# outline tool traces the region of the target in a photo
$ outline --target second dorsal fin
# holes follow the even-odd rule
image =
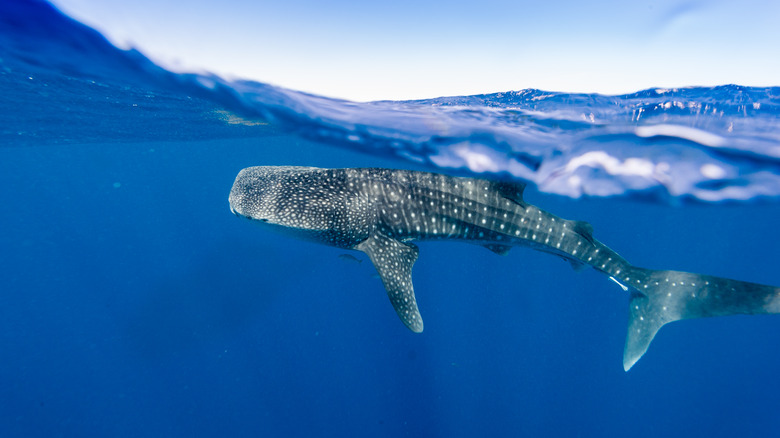
[[[581,221],[570,221],[573,230],[592,244],[596,244],[593,237],[593,228],[591,224],[587,222]]]

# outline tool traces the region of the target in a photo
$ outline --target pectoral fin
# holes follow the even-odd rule
[[[401,242],[379,233],[374,233],[371,237],[357,245],[357,249],[367,254],[376,268],[383,283],[391,302],[399,317],[408,328],[418,333],[423,331],[423,322],[416,303],[412,282],[411,271],[418,255],[418,248],[414,245]]]

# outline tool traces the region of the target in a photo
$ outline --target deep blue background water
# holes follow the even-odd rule
[[[2,52],[0,187],[0,436],[63,436],[770,436],[780,430],[780,351],[780,316],[744,316],[676,322],[663,328],[645,356],[628,374],[621,369],[628,297],[621,289],[593,270],[576,273],[560,259],[520,248],[502,258],[477,246],[424,242],[414,272],[418,301],[427,326],[423,335],[412,334],[398,321],[369,262],[344,260],[344,251],[273,235],[234,217],[228,209],[227,196],[236,173],[243,167],[265,164],[296,164],[329,167],[370,166],[417,167],[382,154],[358,154],[359,146],[337,148],[308,140],[316,130],[292,128],[276,114],[268,125],[241,124],[213,108],[224,103],[206,95],[186,95],[144,82],[144,73],[104,76],[60,68],[50,51]],[[740,203],[657,202],[664,198],[629,192],[620,197],[572,199],[540,193],[531,187],[526,199],[565,218],[590,221],[596,237],[639,266],[693,271],[780,286],[777,262],[779,203],[771,196]],[[772,170],[771,153],[756,153],[751,165]],[[656,140],[648,146],[672,155],[680,145]],[[771,146],[773,119],[758,117],[769,133],[762,141]],[[3,23],[6,43],[23,34]],[[40,3],[19,2],[44,15]]]
[[[420,436],[517,435],[646,436],[764,434],[777,429],[780,326],[776,316],[736,317],[678,322],[663,328],[645,357],[627,374],[620,365],[626,325],[627,296],[594,270],[577,273],[557,258],[519,248],[502,258],[476,246],[424,242],[415,271],[416,290],[427,328],[423,335],[412,334],[398,321],[370,264],[341,260],[343,251],[270,234],[235,218],[228,210],[227,194],[237,169],[252,164],[364,165],[386,163],[282,137],[261,140],[52,146],[0,149],[0,203],[4,208],[0,238],[2,347],[0,424],[5,436],[175,436],[246,435],[279,436],[393,435]],[[529,200],[566,217],[591,221],[598,237],[640,265],[704,272],[773,284],[780,283],[774,253],[778,237],[774,221],[780,211],[777,205],[665,207],[627,200],[573,201],[528,193]]]

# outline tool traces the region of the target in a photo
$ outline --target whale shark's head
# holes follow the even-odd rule
[[[230,192],[229,199],[231,211],[238,216],[249,219],[275,231],[295,237],[344,248],[350,248],[369,237],[374,221],[374,209],[368,197],[360,195],[346,179],[346,173],[342,170],[287,166],[264,166],[247,168],[240,171]]]
[[[315,224],[306,223],[300,212],[302,206],[308,203],[306,193],[297,193],[307,186],[300,181],[307,178],[314,168],[287,166],[280,167],[272,166],[259,166],[242,169],[238,174],[230,192],[229,201],[231,211],[238,216],[267,224],[295,228],[310,228]]]
[[[350,225],[346,222],[344,194],[327,176],[322,169],[311,167],[281,166],[260,166],[247,168],[240,171],[230,192],[229,201],[231,211],[238,216],[249,219],[275,231],[301,239],[310,240],[337,246],[343,246],[344,239],[333,236]]]

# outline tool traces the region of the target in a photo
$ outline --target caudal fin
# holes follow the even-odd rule
[[[683,319],[740,314],[757,314],[780,313],[780,288],[704,275],[674,271],[658,271],[634,267],[628,273],[615,280],[631,290],[629,323],[624,353],[624,368],[627,372],[643,355],[657,332],[664,324]]]

